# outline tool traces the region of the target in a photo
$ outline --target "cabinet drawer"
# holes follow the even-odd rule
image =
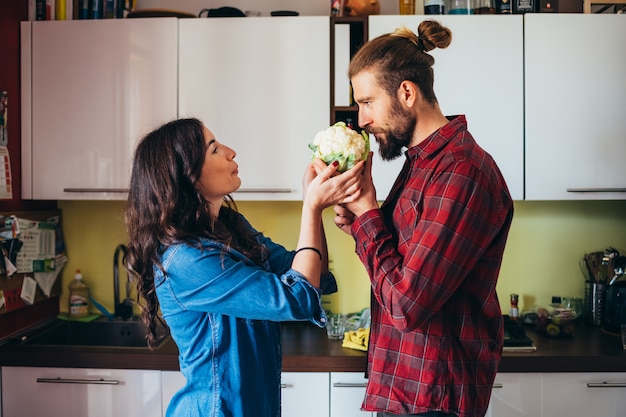
[[[54,417],[58,416],[71,417],[109,417],[128,416],[161,417],[161,384],[160,371],[94,369],[9,367],[2,367],[2,415],[14,417]]]
[[[330,377],[331,381],[330,396],[331,394],[331,404],[330,417],[373,417],[374,413],[361,411],[360,408],[364,398],[367,381],[362,372],[333,372]]]
[[[313,417],[328,416],[329,404],[329,374],[326,372],[305,372],[301,373],[295,372],[284,372],[281,376],[282,417]]]

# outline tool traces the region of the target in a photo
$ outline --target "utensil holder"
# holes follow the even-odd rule
[[[602,327],[606,294],[606,283],[602,283],[587,281],[585,281],[585,288],[584,311],[583,317],[585,322],[588,324]]]

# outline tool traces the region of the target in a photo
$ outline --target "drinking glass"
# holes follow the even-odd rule
[[[327,326],[326,327],[328,338],[333,339],[343,339],[344,337],[346,316],[345,314],[328,314],[327,318],[328,318]]]

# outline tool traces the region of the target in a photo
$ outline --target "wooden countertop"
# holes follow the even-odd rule
[[[626,352],[622,349],[620,336],[606,334],[599,328],[582,324],[577,327],[575,337],[566,339],[550,339],[536,333],[528,326],[525,333],[536,343],[537,351],[532,353],[504,352],[499,372],[626,372]],[[0,347],[0,366],[66,367],[89,368],[178,370],[177,349],[173,341],[169,340],[154,352],[143,348],[60,347],[15,345],[8,342]],[[341,347],[341,340],[331,340],[326,337],[325,329],[320,329],[311,324],[299,323],[285,323],[282,330],[283,370],[287,372],[361,372],[365,370],[366,352]]]

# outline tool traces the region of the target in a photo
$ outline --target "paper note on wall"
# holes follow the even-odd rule
[[[35,272],[34,277],[39,287],[45,296],[48,297],[50,296],[52,288],[58,277],[61,271],[65,265],[67,261],[67,257],[62,254],[56,257],[55,262],[55,270],[47,272]]]
[[[55,224],[47,222],[18,219],[20,234],[19,238],[23,244],[17,256],[16,265],[18,272],[22,273],[55,271]]]

